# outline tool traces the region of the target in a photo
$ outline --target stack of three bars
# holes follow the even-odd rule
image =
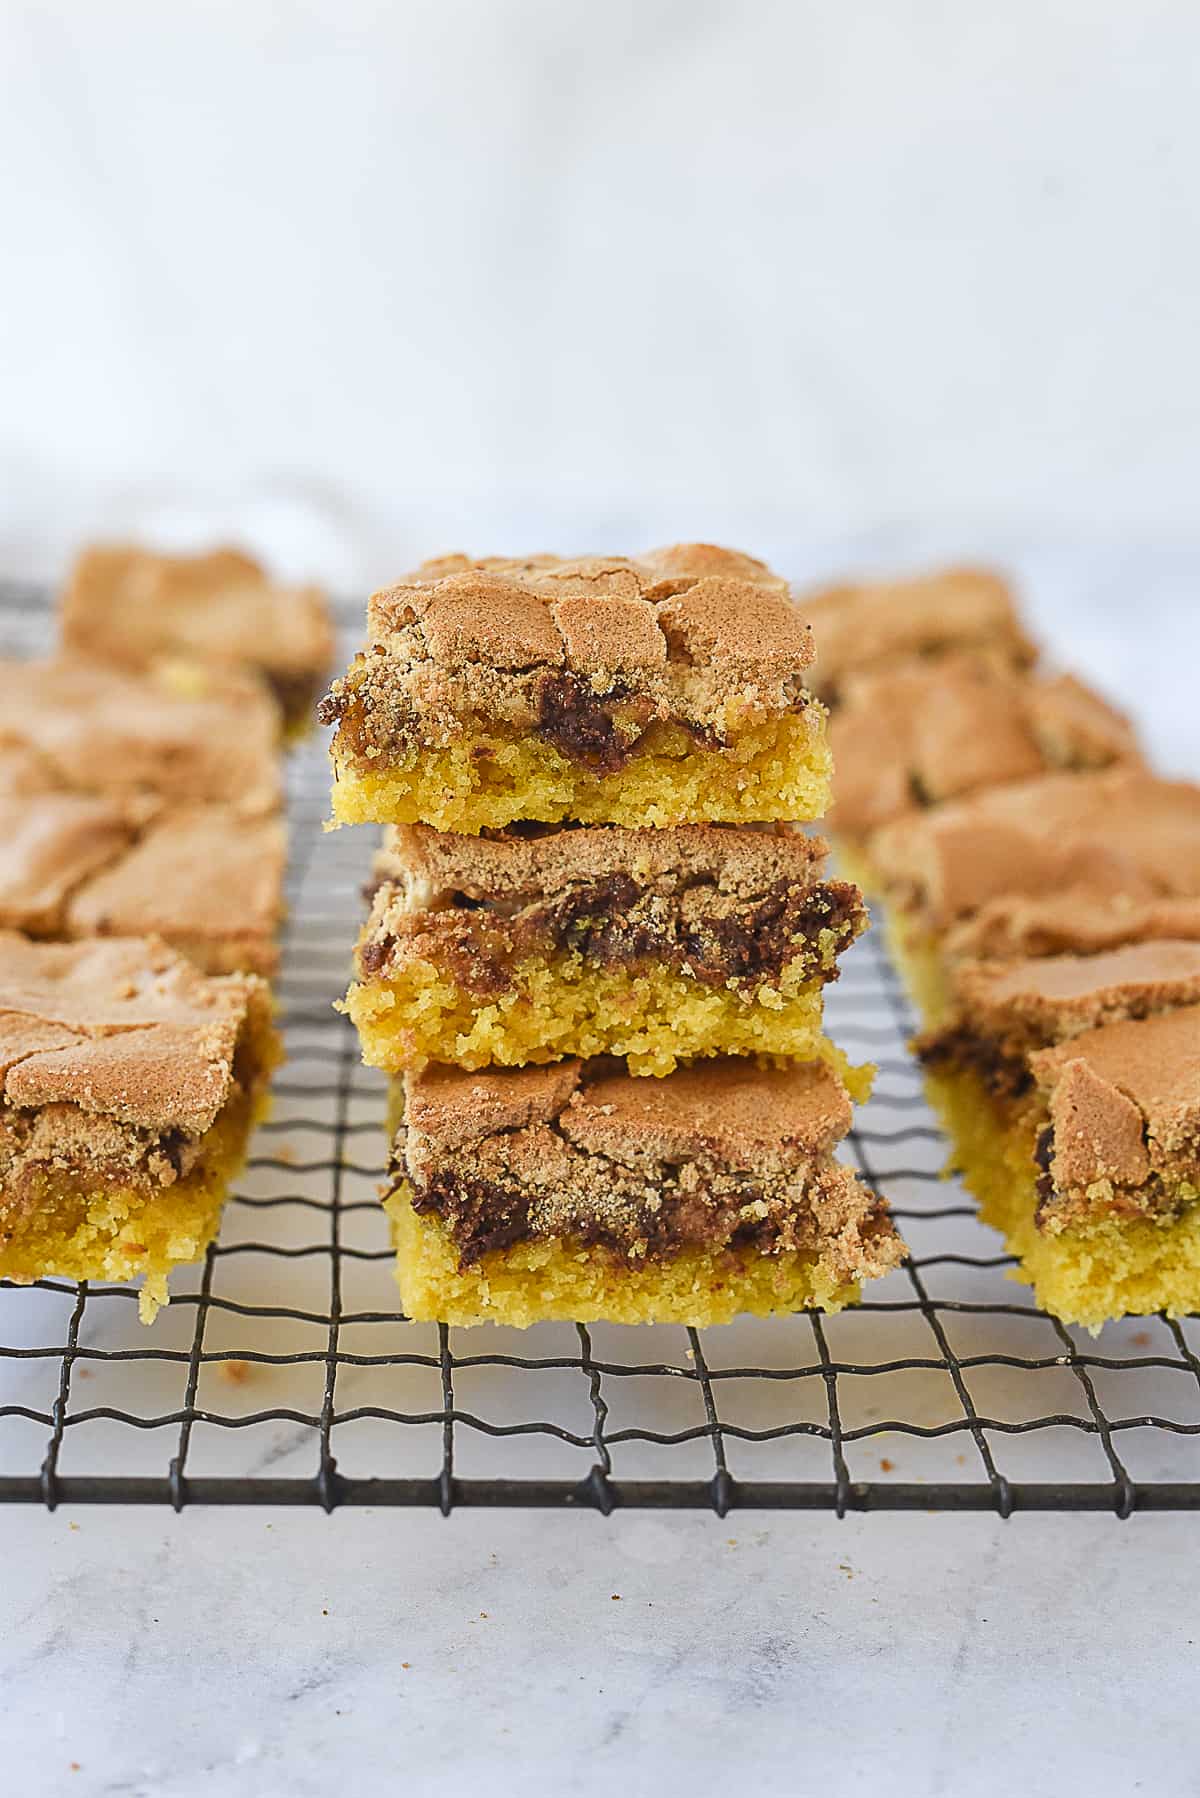
[[[393,1175],[387,1195],[405,1310],[416,1319],[525,1325],[548,1318],[719,1323],[741,1312],[841,1306],[903,1254],[884,1205],[833,1158],[862,1079],[822,1036],[822,988],[866,920],[857,888],[823,877],[824,845],[794,826],[823,813],[830,784],[823,709],[804,686],[812,637],[781,581],[752,559],[706,546],[681,546],[638,558],[431,563],[369,603],[369,644],[322,707],[334,736],[334,819],[388,825],[348,1005],[368,1062],[399,1076]]]

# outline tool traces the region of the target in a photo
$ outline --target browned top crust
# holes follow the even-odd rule
[[[836,772],[836,807],[830,827],[855,838],[911,811],[1001,783],[1024,780],[1049,768],[1101,768],[1116,762],[1141,761],[1135,734],[1129,720],[1071,675],[1045,680],[1019,678],[955,654],[936,661],[915,661],[896,669],[847,675],[841,685],[841,702],[830,727]]]
[[[77,661],[22,661],[0,660],[0,751],[35,756],[46,771],[45,786],[111,796],[151,794],[176,802],[223,801],[247,817],[277,810],[282,792],[276,745],[276,711],[270,699],[246,687],[237,703],[215,696],[187,698],[168,692],[153,681]]]
[[[428,906],[440,896],[458,893],[484,901],[548,897],[579,883],[593,883],[615,874],[630,874],[640,887],[672,892],[698,878],[739,894],[758,894],[777,881],[806,884],[820,874],[828,844],[791,826],[684,826],[668,829],[596,827],[494,832],[480,837],[460,837],[418,824],[389,827],[375,868],[378,879],[398,881],[411,906]]]
[[[470,712],[520,730],[608,698],[636,706],[621,728],[644,730],[650,721],[674,719],[719,731],[730,723],[728,708],[748,712],[793,708],[806,700],[801,678],[813,659],[811,632],[782,579],[748,556],[707,545],[679,545],[634,558],[614,557],[500,559],[441,558],[372,596],[368,608],[369,648],[323,703],[320,714],[327,723],[343,716],[356,694],[370,689],[375,735],[413,734],[412,718],[419,717],[421,741],[445,740]]]
[[[1068,672],[1047,678],[1031,679],[1022,683],[1032,730],[1048,768],[1099,769],[1114,763],[1140,763],[1143,758],[1136,730],[1130,718],[1087,684]]]
[[[270,678],[307,676],[311,686],[323,678],[333,657],[333,635],[327,600],[316,587],[289,587],[273,581],[255,560],[227,547],[196,556],[168,556],[130,545],[96,545],[80,554],[61,600],[61,629],[64,648],[136,671],[147,669],[166,658],[181,658],[261,669]]]
[[[20,744],[0,741],[0,794],[7,798],[26,799],[33,795],[61,791],[61,783],[56,777],[54,770],[33,748]]]
[[[1000,574],[963,566],[906,579],[843,585],[799,596],[803,611],[813,625],[819,658],[812,685],[825,698],[837,697],[844,677],[852,671],[891,666],[913,656],[935,656],[965,650],[999,668],[1022,668],[1034,662],[1037,650],[1023,630],[1011,590]]]
[[[977,1033],[1009,1042],[1018,1038],[1031,1047],[1044,1047],[1107,1023],[1200,1002],[1200,942],[1153,941],[1133,944],[1093,956],[1064,955],[1006,963],[971,962],[953,969],[952,988],[957,1010]]]
[[[1057,1190],[1080,1194],[1100,1182],[1127,1189],[1142,1187],[1154,1177],[1196,1180],[1200,1159],[1200,1006],[1193,1005],[1147,1017],[1104,1025],[1031,1057],[1031,1065],[1049,1101],[1053,1148],[1049,1171]]]
[[[1170,897],[1200,897],[1200,786],[1161,779],[1143,770],[1116,769],[1097,773],[1046,775],[1037,780],[995,787],[920,815],[891,823],[871,835],[868,851],[890,897],[920,913],[928,927],[941,929],[1002,897],[1042,898],[1073,889],[1136,905]]]
[[[65,907],[61,933],[69,937],[159,935],[209,974],[251,971],[269,976],[279,964],[275,934],[281,918],[286,835],[281,818],[243,818],[226,806],[186,806],[162,815],[107,866],[75,886]],[[6,863],[0,848],[0,871]]]
[[[761,1069],[730,1059],[681,1069],[673,1076],[647,1081],[620,1074],[602,1077],[578,1089],[559,1118],[562,1130],[585,1151],[624,1160],[678,1161],[698,1156],[752,1171],[775,1172],[829,1154],[851,1127],[851,1103],[832,1072],[821,1063],[796,1064],[786,1069]]]
[[[372,596],[368,606],[369,640],[390,646],[398,636],[419,655],[422,647],[446,669],[481,662],[496,668],[519,669],[538,663],[569,667],[588,674],[661,667],[669,658],[692,663],[714,653],[732,655],[742,672],[760,670],[766,679],[807,668],[813,659],[812,633],[790,598],[785,582],[749,556],[707,545],[679,545],[638,558],[612,557],[501,559],[441,558]]]
[[[37,936],[59,934],[67,901],[72,893],[132,844],[141,820],[135,803],[82,794],[46,792],[21,797],[0,795],[0,929],[20,931]]]
[[[1103,894],[1084,887],[1070,887],[1062,891],[1028,898],[1022,895],[1000,896],[946,931],[943,943],[947,958],[1015,958],[1073,953],[1090,956],[1129,943],[1156,941],[1166,939],[1200,941],[1200,898],[1138,900],[1125,893]]]
[[[581,1063],[571,1060],[546,1066],[467,1072],[433,1063],[420,1072],[405,1076],[405,1127],[422,1135],[439,1154],[499,1133],[516,1131],[557,1118],[580,1084]]]
[[[700,1158],[740,1170],[773,1173],[829,1154],[851,1125],[851,1104],[833,1073],[820,1063],[796,1064],[784,1070],[764,1069],[749,1061],[728,1060],[682,1069],[660,1079],[639,1079],[568,1061],[553,1066],[472,1073],[438,1066],[405,1076],[406,1123],[440,1153],[496,1134],[551,1122],[583,1151],[627,1163],[679,1162]]]
[[[62,945],[35,944],[8,933],[0,933],[0,1072],[6,1109],[62,1107],[156,1133],[179,1130],[198,1137],[210,1128],[231,1092],[238,1041],[253,1008],[264,1009],[269,1002],[265,985],[251,975],[208,979],[160,942],[125,940]]]

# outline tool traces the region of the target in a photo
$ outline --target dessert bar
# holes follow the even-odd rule
[[[402,1300],[409,1316],[464,1325],[488,1320],[522,1327],[546,1319],[678,1322],[699,1327],[727,1321],[740,1312],[794,1311],[807,1305],[834,1311],[857,1297],[858,1283],[896,1268],[905,1253],[883,1203],[832,1156],[852,1121],[850,1103],[831,1071],[818,1062],[769,1071],[744,1060],[709,1062],[656,1079],[635,1079],[608,1062],[473,1073],[433,1066],[405,1078],[405,1116],[396,1135],[391,1193],[385,1201],[395,1235]]]
[[[166,689],[156,681],[73,660],[47,661],[4,660],[0,662],[0,754],[15,753],[32,790],[50,788],[108,795],[152,794],[176,802],[223,802],[249,817],[275,811],[281,803],[282,787],[277,752],[277,712],[269,697],[244,680],[236,684],[233,697],[214,694],[187,696]]]
[[[1195,934],[1195,900],[1200,899],[1200,786],[1161,779],[1141,769],[1115,769],[1097,773],[1049,774],[1032,781],[1001,786],[886,825],[866,839],[872,875],[888,900],[888,936],[911,991],[929,1023],[936,1022],[945,1002],[946,969],[959,957],[1108,947],[1146,937]]]
[[[0,779],[0,928],[44,940],[157,934],[208,973],[274,973],[279,958],[275,938],[281,915],[286,839],[281,817],[245,817],[228,805],[167,805],[149,796],[116,796],[48,790],[4,791],[11,783]],[[0,751],[0,773],[9,769],[9,758]]]
[[[84,794],[50,792],[17,797],[0,795],[0,927],[42,940],[68,940],[96,936],[158,935],[208,973],[274,973],[278,959],[275,936],[282,910],[282,884],[286,847],[283,823],[279,818],[246,818],[225,806],[186,806],[168,810],[151,802]]]
[[[782,581],[749,557],[703,545],[683,545],[634,558],[472,560],[459,556],[432,563],[369,601],[369,644],[322,702],[320,718],[335,725],[333,820],[414,823],[467,834],[520,821],[614,823],[629,827],[815,818],[828,806],[830,766],[823,709],[804,686],[813,651],[810,629]]]
[[[1022,628],[1013,596],[1005,580],[994,572],[973,568],[952,568],[919,577],[843,585],[798,596],[803,612],[813,626],[819,655],[812,679],[815,690],[832,705],[840,700],[842,684],[850,672],[877,669],[884,672],[915,656],[936,660],[949,653],[969,652],[975,659],[1001,669],[1022,669],[1033,664],[1037,651]]]
[[[155,939],[47,945],[0,932],[0,1277],[24,1283],[50,1275],[75,1280],[144,1280],[139,1304],[147,1322],[167,1297],[167,1277],[173,1267],[199,1259],[216,1231],[227,1185],[240,1166],[278,1054],[267,987],[255,976],[208,978]]]
[[[395,1072],[433,1060],[470,1068],[607,1054],[625,1056],[633,1073],[664,1075],[681,1059],[708,1055],[765,1053],[803,1058],[837,1054],[822,1036],[822,988],[837,976],[837,957],[867,926],[859,889],[824,875],[825,843],[788,826],[688,826],[656,831],[616,827],[538,828],[459,838],[416,825],[393,827],[376,869],[378,885],[357,952],[357,979],[346,1000],[368,1063]]]
[[[983,1218],[1003,1232],[1041,1306],[1065,1321],[1096,1327],[1107,1318],[1165,1310],[1172,1315],[1200,1309],[1200,941],[1141,942],[1092,956],[1067,955],[1005,963],[965,963],[953,969],[942,1026],[918,1040],[930,1097],[951,1138],[955,1163],[978,1200]]]
[[[68,651],[134,671],[167,670],[185,682],[206,667],[253,670],[269,687],[291,732],[306,728],[333,659],[333,632],[325,596],[313,587],[288,587],[272,581],[252,558],[227,548],[198,556],[167,556],[132,546],[113,545],[92,547],[79,557],[61,601],[61,642]]]
[[[66,937],[158,935],[209,974],[244,972],[273,975],[279,962],[276,936],[283,910],[282,890],[286,855],[286,832],[280,818],[243,818],[227,806],[185,806],[162,812],[103,867],[68,889],[59,930],[30,933]],[[0,847],[0,900],[7,862],[6,851]]]
[[[1127,719],[1073,676],[1018,678],[955,655],[938,663],[916,662],[884,672],[848,675],[829,731],[836,769],[836,802],[827,824],[844,852],[861,855],[861,840],[873,829],[916,810],[998,784],[1026,780],[1048,770],[1086,770],[1141,761],[1135,734]]]

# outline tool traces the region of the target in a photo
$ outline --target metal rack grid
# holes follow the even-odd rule
[[[1039,1314],[960,1188],[939,1177],[945,1148],[924,1105],[917,1070],[904,1046],[913,1024],[877,932],[854,950],[829,1005],[831,1030],[851,1052],[878,1062],[878,1085],[848,1145],[866,1177],[889,1197],[913,1253],[905,1268],[867,1289],[861,1306],[834,1317],[746,1318],[717,1331],[545,1325],[524,1333],[415,1325],[401,1315],[377,1188],[383,1169],[383,1080],[360,1065],[352,1028],[333,1011],[358,918],[371,832],[320,833],[327,802],[323,744],[303,748],[289,769],[293,854],[280,1002],[289,1055],[244,1175],[202,1267],[175,1278],[171,1305],[148,1330],[138,1325],[134,1290],[54,1282],[0,1290],[0,1500],[44,1503],[365,1505],[580,1506],[606,1513],[619,1506],[854,1510],[1138,1510],[1200,1506],[1200,1337],[1192,1320],[1142,1319],[1108,1327],[1097,1341]],[[5,648],[37,648],[47,628],[38,595],[0,586]]]

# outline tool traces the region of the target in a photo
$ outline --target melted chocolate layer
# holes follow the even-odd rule
[[[826,933],[832,933],[836,952],[846,947],[861,930],[865,917],[859,889],[844,881],[822,881],[801,888],[780,880],[762,894],[731,906],[712,888],[710,901],[697,903],[694,887],[685,906],[679,896],[648,893],[629,875],[616,874],[570,889],[548,902],[528,906],[510,919],[461,899],[453,907],[413,921],[427,941],[422,947],[450,965],[458,982],[478,994],[506,990],[514,965],[534,954],[575,953],[590,965],[609,968],[661,964],[710,986],[753,985],[778,978],[785,966],[801,961],[803,978],[830,981],[837,977]],[[397,946],[398,937],[386,933],[363,944],[358,954],[361,973],[368,979],[384,972]]]
[[[1052,1126],[1045,1126],[1038,1135],[1033,1158],[1039,1171],[1036,1183],[1037,1205],[1035,1212],[1035,1221],[1041,1228],[1047,1208],[1054,1202],[1056,1191],[1051,1171],[1054,1152],[1054,1132]]]
[[[742,1205],[764,1200],[762,1186],[746,1174],[732,1191],[707,1204],[694,1193],[662,1189],[658,1210],[638,1201],[632,1190],[622,1229],[610,1228],[583,1213],[562,1232],[587,1247],[600,1247],[623,1259],[663,1260],[685,1248],[713,1250],[753,1243],[767,1251],[779,1228],[767,1219],[747,1223],[738,1216]],[[460,1270],[476,1264],[485,1254],[540,1235],[529,1219],[529,1192],[497,1182],[444,1173],[419,1188],[413,1183],[413,1207],[419,1215],[435,1214],[444,1223],[458,1248]],[[644,1180],[635,1190],[645,1193]]]
[[[570,759],[585,765],[598,774],[617,773],[634,754],[650,720],[650,704],[642,700],[639,719],[631,719],[627,732],[619,729],[613,713],[613,705],[628,700],[628,690],[617,686],[602,696],[596,694],[587,681],[573,673],[546,674],[538,684],[536,733]]]
[[[992,1096],[998,1099],[1018,1099],[1033,1088],[1033,1080],[1023,1059],[1006,1054],[995,1042],[978,1036],[965,1026],[958,1026],[917,1039],[915,1051],[926,1066],[970,1070],[980,1079]]]

